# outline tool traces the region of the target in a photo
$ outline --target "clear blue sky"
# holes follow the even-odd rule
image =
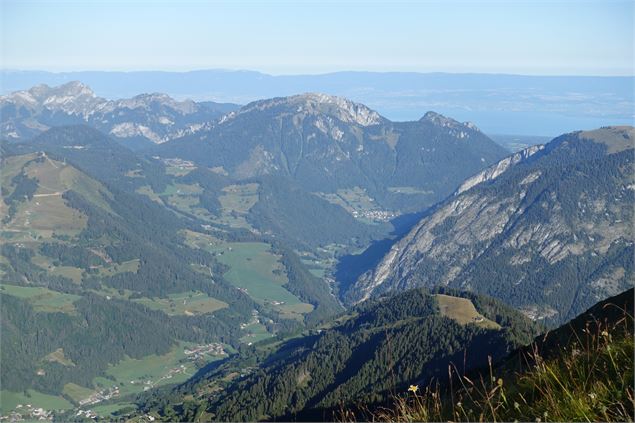
[[[356,1],[352,0],[288,1],[139,1],[108,1],[0,0],[2,7],[2,69],[77,70],[182,70],[217,68],[258,70],[274,74],[297,73],[318,73],[342,70],[482,72],[495,73],[603,75],[628,75],[633,73],[633,0],[508,0]]]

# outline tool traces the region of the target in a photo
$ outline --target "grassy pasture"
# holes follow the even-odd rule
[[[16,409],[17,405],[23,405],[24,408],[28,403],[34,408],[42,408],[48,410],[65,410],[73,408],[72,404],[61,396],[56,396],[44,394],[40,392],[29,389],[26,393],[22,392],[14,392],[6,390],[0,391],[0,409],[2,414],[5,415]]]
[[[224,276],[232,284],[247,291],[250,296],[260,302],[270,302],[275,301],[293,305],[302,302],[283,287],[288,281],[278,257],[270,252],[270,247],[267,243],[253,242],[244,243],[226,243],[219,247],[212,247],[211,250],[217,253],[217,259],[222,263],[227,265],[231,268]]]
[[[79,401],[88,397],[94,393],[95,391],[91,389],[72,383],[67,383],[63,388],[63,393],[72,399],[74,402],[79,403]]]
[[[221,216],[215,220],[219,223],[232,227],[253,229],[246,219],[245,216],[258,200],[258,189],[259,185],[255,183],[247,183],[249,184],[231,185],[223,188],[223,194],[218,198],[221,204],[222,210]]]
[[[225,242],[213,236],[208,234],[196,232],[187,229],[180,232],[185,238],[185,243],[189,246],[193,248],[208,249],[211,247],[218,246]]]
[[[178,177],[187,175],[189,173],[196,169],[197,169],[197,167],[192,165],[184,165],[172,164],[170,165],[166,165],[165,169],[166,173],[167,174]]]
[[[239,213],[246,213],[254,206],[258,199],[257,189],[259,185],[256,183],[248,183],[250,184],[232,185],[222,188],[223,194],[219,199],[223,208],[229,211],[235,211]]]
[[[63,348],[58,348],[58,349],[45,356],[43,360],[51,362],[56,362],[65,366],[70,367],[76,366],[73,362],[65,356]]]
[[[30,239],[50,239],[54,233],[72,236],[76,235],[85,228],[87,221],[86,217],[80,212],[67,206],[62,196],[67,190],[72,190],[80,194],[87,200],[109,212],[115,214],[107,201],[112,199],[111,195],[103,185],[71,166],[39,154],[31,154],[20,156],[14,156],[2,161],[2,185],[10,193],[14,189],[11,180],[21,172],[37,180],[38,187],[32,199],[20,202],[15,215],[4,227],[5,233],[13,233],[20,236],[2,237],[13,242],[18,242]],[[1,212],[6,213],[4,204]]]
[[[112,276],[116,274],[128,272],[134,273],[138,272],[140,264],[140,259],[133,259],[120,263],[112,263],[105,265],[98,266],[95,268],[98,272],[98,276],[103,277],[107,277]]]
[[[184,382],[196,372],[196,364],[188,359],[184,352],[185,348],[190,348],[196,344],[181,342],[164,355],[150,355],[139,359],[127,358],[106,370],[106,374],[115,380],[99,377],[95,378],[94,383],[97,388],[105,388],[115,385],[119,386],[121,397],[142,392],[147,388],[155,387],[164,385]],[[207,355],[208,362],[217,360],[223,357]]]
[[[107,189],[101,184],[70,165],[67,165],[61,162],[52,160],[47,157],[42,163],[30,163],[25,169],[28,176],[38,179],[39,188],[37,194],[50,194],[58,192],[63,192],[70,189],[80,194],[90,202],[113,214],[115,213],[110,207],[106,199],[113,200]]]
[[[75,236],[85,228],[87,221],[87,217],[80,212],[67,206],[60,193],[48,195],[44,197],[35,197],[28,201],[20,203],[13,219],[3,228],[8,231],[14,231],[28,233],[32,239],[47,238],[51,238],[53,233],[64,234]]]
[[[202,188],[197,184],[181,184],[177,183],[175,184],[171,184],[167,186],[164,192],[157,194],[160,196],[187,195],[199,194],[202,192]]]
[[[82,280],[83,269],[77,267],[69,266],[54,266],[51,259],[40,254],[36,254],[32,259],[32,262],[36,265],[47,271],[48,274],[55,276],[60,276],[65,277],[70,279],[74,282],[79,284]]]
[[[134,301],[154,310],[159,310],[169,315],[196,315],[210,313],[220,309],[228,307],[227,303],[213,298],[202,292],[193,291],[175,294],[171,294],[166,298],[145,298],[135,299]]]
[[[441,314],[454,320],[463,325],[472,323],[485,328],[492,329],[500,329],[500,326],[496,323],[486,318],[477,311],[473,304],[469,299],[445,295],[441,294],[437,294],[436,297]]]
[[[357,218],[357,219],[366,223],[372,223],[367,219],[361,216],[363,212],[379,210],[378,206],[373,199],[367,194],[365,190],[359,187],[354,187],[352,188],[340,189],[335,193],[323,193],[319,192],[314,194],[334,204],[338,205]]]
[[[150,186],[146,185],[144,185],[136,190],[137,193],[140,194],[144,195],[151,199],[151,200],[159,203],[163,203],[160,197],[152,190]]]
[[[258,342],[262,340],[271,338],[273,335],[267,331],[266,327],[262,324],[256,319],[251,322],[246,326],[244,328],[245,335],[240,338],[240,341],[244,343],[254,343]]]
[[[36,311],[45,312],[61,312],[71,314],[75,312],[73,303],[78,300],[80,296],[53,291],[43,287],[27,287],[3,284],[0,284],[0,293],[13,296],[27,300],[33,307]]]

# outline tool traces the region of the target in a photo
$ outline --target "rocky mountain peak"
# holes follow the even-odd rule
[[[95,94],[89,86],[79,81],[72,81],[58,87],[52,90],[59,95],[80,96],[86,96],[95,97]]]
[[[135,137],[157,143],[180,137],[200,129],[219,118],[227,108],[225,104],[219,109],[214,102],[209,102],[202,106],[191,100],[180,101],[162,93],[150,93],[137,95],[133,98],[110,100],[96,96],[89,86],[79,81],[72,81],[61,85],[53,87],[43,84],[33,87],[28,90],[19,91],[0,97],[0,133],[7,138],[18,138],[35,136],[53,126],[71,123],[86,123],[119,138],[128,138]]]
[[[12,103],[16,105],[34,109],[38,109],[42,107],[50,109],[60,109],[66,111],[70,111],[76,108],[72,105],[81,104],[94,104],[105,101],[97,97],[93,91],[86,85],[78,81],[72,81],[56,87],[51,87],[45,84],[35,86],[28,90],[17,91],[0,98],[0,102],[5,103]]]
[[[170,108],[182,114],[187,114],[196,112],[198,108],[196,103],[191,100],[178,101],[166,94],[162,93],[143,93],[129,99],[122,99],[108,102],[108,104],[104,106],[104,110],[113,110],[117,108],[124,107],[130,109],[148,109],[153,106],[157,105]]]
[[[451,118],[449,118],[439,113],[433,111],[429,111],[419,120],[425,123],[425,121],[429,122],[443,126],[452,126],[459,125],[461,123]]]
[[[324,115],[335,118],[343,122],[355,124],[362,126],[370,126],[382,123],[386,120],[376,112],[363,105],[344,98],[320,93],[306,93],[287,97],[281,97],[253,102],[240,109],[239,111],[226,116],[223,121],[230,120],[240,115],[252,112],[276,110],[283,114]]]
[[[420,120],[420,122],[428,122],[445,127],[454,128],[465,128],[480,132],[480,130],[474,123],[470,122],[460,122],[436,112],[432,111],[428,111]]]

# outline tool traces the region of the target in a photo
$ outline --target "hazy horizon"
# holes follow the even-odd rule
[[[269,76],[319,76],[336,74],[353,73],[396,74],[411,74],[472,75],[507,76],[556,77],[579,77],[602,78],[630,78],[635,80],[635,74],[615,74],[610,75],[575,73],[566,74],[495,72],[450,71],[436,70],[438,71],[414,70],[409,71],[393,70],[379,70],[345,69],[326,71],[304,72],[271,72],[255,68],[196,68],[179,70],[173,69],[148,68],[130,69],[83,69],[57,70],[41,68],[8,68],[0,66],[0,71],[5,72],[39,72],[56,74],[75,73],[86,73],[90,72],[101,73],[183,73],[210,72],[234,72],[257,73]]]
[[[45,69],[64,72],[85,70],[128,71],[156,69],[170,71],[201,69],[255,69],[272,75],[317,74],[347,71],[482,73],[494,74],[619,76],[633,74],[633,2],[626,0],[489,1],[476,3],[463,0],[398,1],[387,4],[377,1],[277,1],[262,3],[251,1],[207,1],[191,0],[180,2],[136,0],[131,2],[102,0],[49,2],[38,0],[2,1],[3,69]]]

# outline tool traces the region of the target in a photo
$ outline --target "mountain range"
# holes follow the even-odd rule
[[[0,142],[2,173],[0,295],[2,299],[1,414],[34,418],[26,404],[46,405],[45,414],[67,420],[99,416],[173,420],[322,419],[344,406],[357,409],[385,405],[395,390],[444,378],[448,364],[462,362],[465,372],[478,371],[490,355],[495,365],[546,328],[563,324],[596,303],[633,286],[633,127],[609,127],[567,134],[511,154],[473,125],[431,111],[409,122],[394,122],[363,104],[333,95],[310,93],[260,100],[241,106],[176,101],[162,94],[143,94],[127,100],[104,100],[80,82],[56,87],[37,86],[2,99],[3,138]]]
[[[418,119],[426,110],[434,110],[462,121],[473,120],[488,134],[512,134],[553,136],[578,129],[588,129],[608,125],[632,125],[632,111],[635,106],[635,79],[630,76],[614,77],[588,76],[541,76],[529,75],[426,73],[406,72],[339,72],[315,75],[273,75],[255,71],[211,69],[186,72],[159,72],[147,71],[125,72],[50,72],[7,70],[1,70],[3,94],[25,89],[43,82],[52,86],[79,80],[93,87],[100,96],[113,99],[133,96],[141,92],[165,92],[178,99],[190,98],[200,102],[210,100],[243,104],[265,98],[288,96],[304,92],[323,92],[344,97],[369,106],[394,121],[410,121]]]
[[[141,94],[129,99],[109,100],[99,97],[86,85],[76,80],[56,87],[50,87],[44,84],[0,97],[0,130],[3,137],[11,139],[25,139],[36,135],[51,127],[72,124],[88,124],[123,141],[130,147],[138,147],[150,143],[161,143],[196,130],[226,113],[237,108],[237,105],[208,102],[197,103],[190,100],[177,101],[164,94]]]
[[[293,181],[305,190],[338,201],[333,195],[346,196],[354,191],[378,205],[379,210],[398,211],[417,211],[443,198],[465,178],[508,154],[504,149],[490,139],[471,123],[461,123],[433,112],[428,112],[419,120],[412,122],[392,122],[365,106],[342,98],[320,94],[304,94],[295,96],[254,102],[224,116],[210,128],[158,146],[149,151],[162,157],[177,157],[189,160],[240,180],[268,175],[280,176]]]

